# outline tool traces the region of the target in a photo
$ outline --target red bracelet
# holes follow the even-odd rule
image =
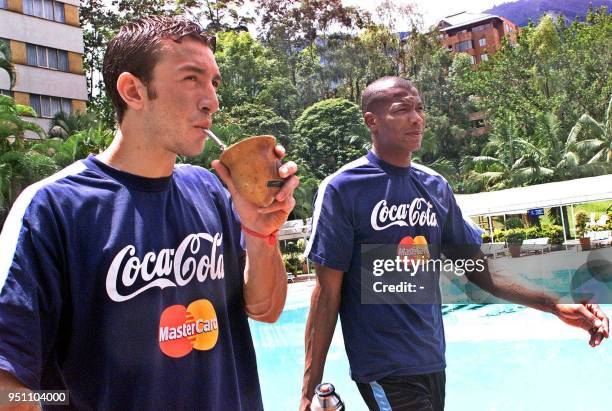
[[[276,242],[278,230],[275,231],[268,235],[262,234],[258,232],[249,229],[243,225],[241,225],[243,231],[248,234],[256,237],[261,238],[267,239],[269,245],[274,245]]]

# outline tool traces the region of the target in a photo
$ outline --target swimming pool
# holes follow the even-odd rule
[[[612,389],[612,341],[608,340],[595,349],[590,347],[585,332],[567,326],[551,315],[514,305],[484,305],[444,306],[444,316],[447,344],[447,387],[446,410],[609,410]],[[286,307],[276,324],[250,323],[255,345],[264,404],[266,411],[289,411],[298,409],[301,390],[304,356],[304,330],[313,283],[290,284]],[[349,410],[367,410],[354,384],[349,377],[349,368],[338,323],[329,352],[323,379],[334,384]],[[608,316],[612,318],[612,305],[603,306]]]

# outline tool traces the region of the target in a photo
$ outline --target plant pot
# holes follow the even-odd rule
[[[579,240],[581,247],[581,248],[583,251],[592,249],[591,248],[591,241],[590,237],[580,237]]]
[[[511,256],[514,258],[520,257],[522,244],[508,244],[508,246]]]

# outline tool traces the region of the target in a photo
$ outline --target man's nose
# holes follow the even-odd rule
[[[410,123],[415,124],[422,124],[424,120],[422,116],[414,109],[410,110],[409,110],[408,114]]]
[[[204,90],[204,95],[201,99],[199,105],[199,110],[207,112],[212,115],[219,109],[219,102],[216,90],[214,86],[210,83]]]

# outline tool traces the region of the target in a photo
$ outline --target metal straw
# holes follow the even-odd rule
[[[227,147],[212,131],[208,129],[205,129],[206,132],[216,144],[220,146],[222,150],[225,150]]]

